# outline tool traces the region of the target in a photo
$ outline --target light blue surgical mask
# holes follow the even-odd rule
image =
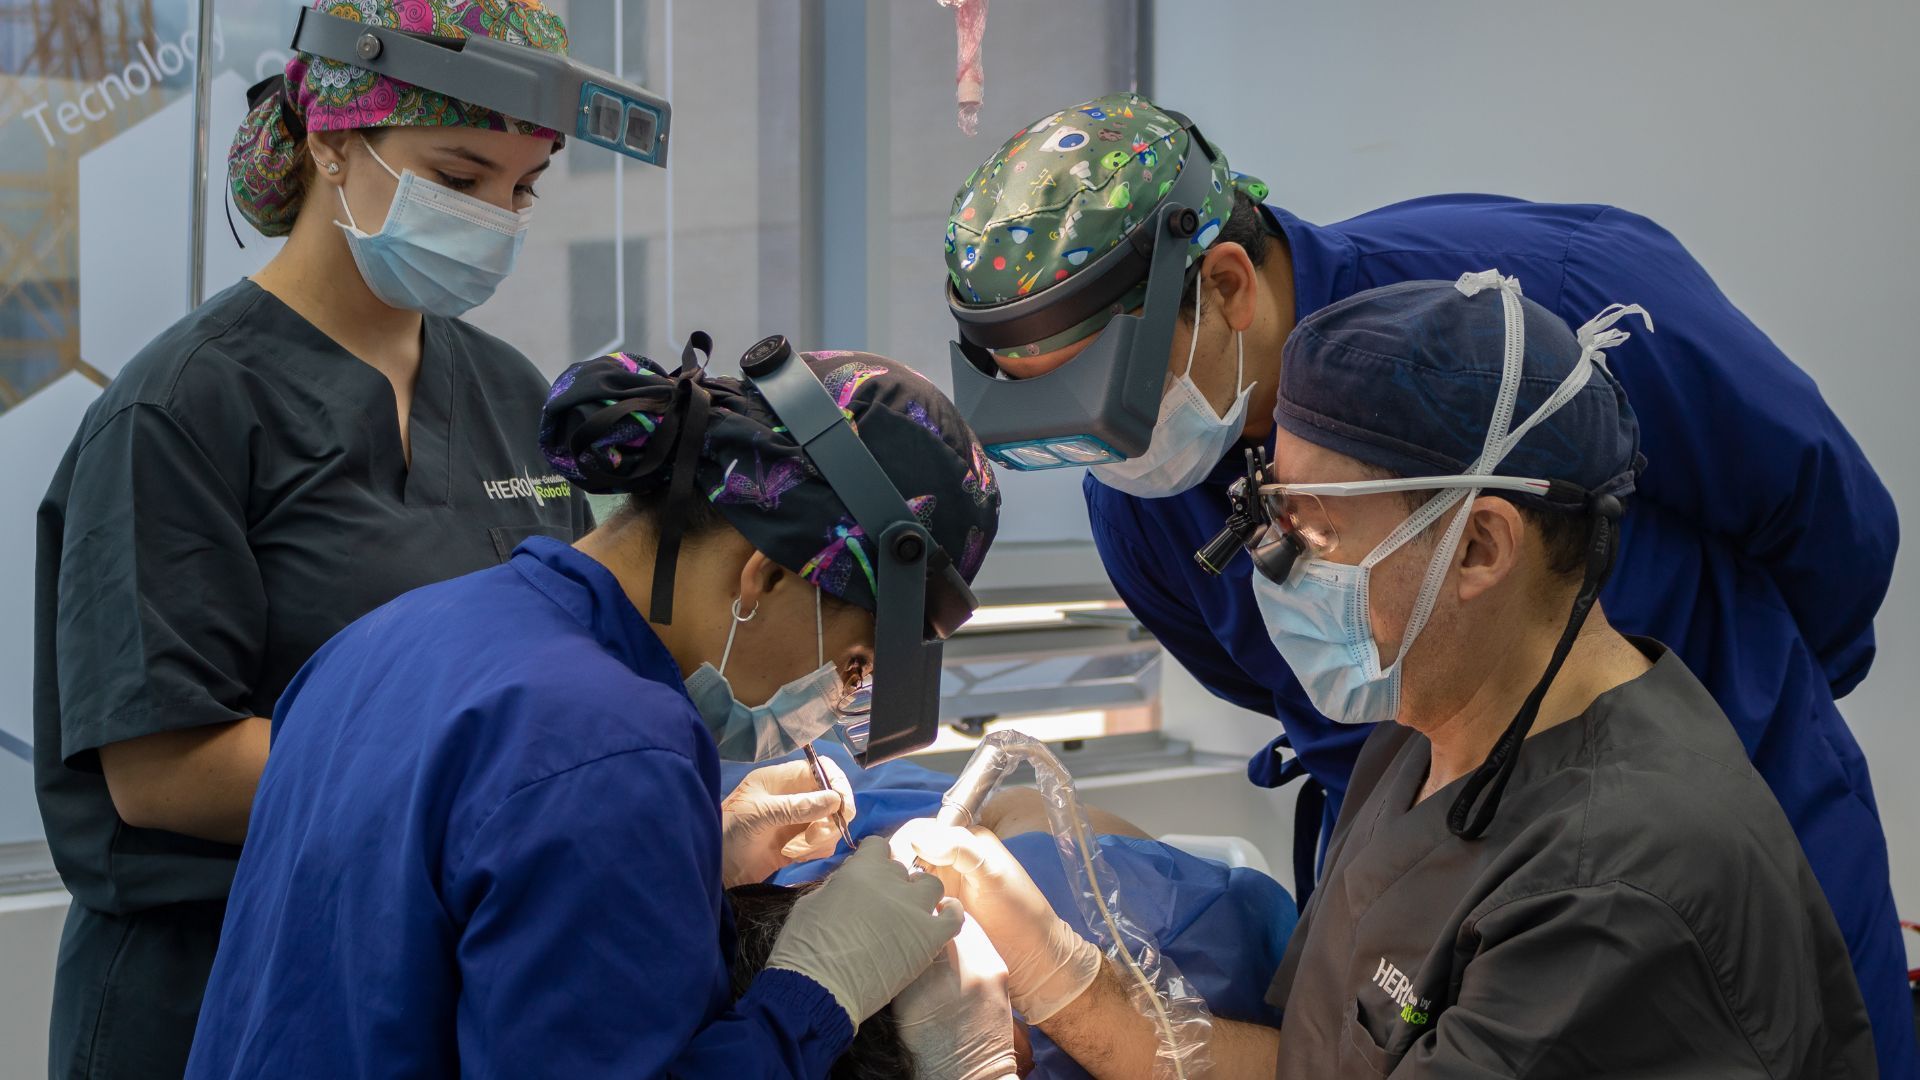
[[[380,231],[369,234],[356,227],[342,187],[335,187],[348,220],[336,223],[345,233],[348,247],[370,291],[388,306],[456,318],[487,300],[511,272],[531,221],[531,211],[505,209],[424,179],[411,171],[397,173],[362,139],[369,153],[398,183]]]
[[[1272,643],[1294,673],[1316,709],[1336,723],[1361,724],[1393,720],[1398,714],[1404,658],[1431,615],[1441,583],[1462,535],[1468,506],[1463,506],[1429,564],[1427,578],[1404,633],[1399,655],[1390,665],[1382,663],[1371,624],[1370,603],[1371,570],[1461,500],[1463,492],[1453,490],[1434,497],[1355,566],[1318,559],[1301,559],[1287,582],[1275,582],[1260,573],[1251,574],[1257,604]]]
[[[1142,498],[1161,498],[1181,494],[1200,484],[1218,464],[1241,433],[1253,385],[1239,386],[1244,374],[1243,336],[1235,332],[1237,395],[1224,416],[1217,414],[1204,392],[1190,378],[1199,335],[1201,294],[1197,292],[1194,326],[1186,368],[1162,400],[1147,450],[1139,457],[1090,467],[1097,480],[1119,491]]]
[[[747,706],[735,698],[723,672],[729,660],[738,626],[752,619],[754,612],[740,616],[738,599],[732,606],[733,621],[718,669],[705,662],[685,680],[686,690],[715,739],[723,761],[756,763],[779,758],[814,742],[843,718],[833,705],[845,685],[837,665],[824,659],[824,639],[820,598],[816,590],[816,636],[820,666],[808,674],[784,685],[761,706]]]

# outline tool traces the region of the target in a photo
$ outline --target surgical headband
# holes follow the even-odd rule
[[[1038,120],[1018,132],[976,169],[954,197],[946,232],[945,249],[954,305],[988,308],[1045,292],[1095,266],[1103,255],[1151,219],[1185,167],[1205,168],[1209,173],[1204,195],[1191,201],[1199,226],[1188,240],[1187,262],[1191,264],[1217,239],[1233,208],[1236,190],[1259,202],[1269,193],[1258,179],[1233,172],[1217,146],[1197,155],[1189,121],[1137,95],[1124,92],[1096,99]],[[1036,340],[990,347],[1002,356],[1027,356],[1052,351],[1099,332],[1115,314],[1140,307],[1145,293],[1145,264],[1136,283],[1101,310]]]
[[[736,378],[710,376],[696,363],[671,374],[647,358],[620,353],[573,365],[556,380],[543,413],[539,442],[553,468],[589,492],[666,496],[677,483],[711,503],[758,551],[834,596],[873,612],[877,586],[875,545],[755,388]],[[921,522],[967,580],[972,581],[996,532],[1000,497],[993,472],[980,445],[944,395],[909,368],[869,353],[817,352],[801,355]],[[705,344],[698,334],[686,359]]]
[[[414,126],[467,126],[560,140],[557,132],[345,63],[296,52],[279,78],[257,86],[248,112],[229,149],[230,186],[236,208],[267,237],[287,235],[298,212],[297,193],[304,178],[293,175],[304,163],[298,152],[307,132]],[[314,8],[372,25],[448,37],[488,37],[563,55],[569,45],[564,22],[538,0],[315,0]]]

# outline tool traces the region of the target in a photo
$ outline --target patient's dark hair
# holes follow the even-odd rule
[[[726,890],[736,925],[736,948],[729,964],[731,991],[736,999],[746,992],[754,977],[765,967],[769,954],[796,900],[815,886],[811,884],[791,887],[766,884],[751,884]],[[914,1080],[918,1071],[911,1052],[902,1041],[890,1004],[860,1025],[847,1051],[831,1066],[830,1080]]]

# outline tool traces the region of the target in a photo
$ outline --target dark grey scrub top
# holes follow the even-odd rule
[[[1527,739],[1492,826],[1477,842],[1452,837],[1444,820],[1463,779],[1414,805],[1430,764],[1427,738],[1397,724],[1380,724],[1363,748],[1322,876],[1268,997],[1284,1009],[1279,1076],[1288,1077],[1552,1077],[1725,1078],[1874,1077],[1871,1033],[1843,939],[1787,821],[1711,696],[1679,660],[1656,642],[1636,640],[1655,664],[1648,674],[1598,697],[1583,716]]]
[[[317,648],[354,619],[410,589],[500,563],[530,534],[573,540],[590,523],[584,497],[551,473],[538,448],[537,427],[548,383],[522,354],[463,322],[428,315],[410,418],[411,469],[403,456],[391,383],[259,286],[244,280],[204,304],[141,350],[88,411],[38,512],[34,713],[36,787],[50,847],[65,884],[82,904],[112,915],[227,895],[240,848],[121,823],[99,770],[97,748],[148,734],[270,715],[283,688]]]

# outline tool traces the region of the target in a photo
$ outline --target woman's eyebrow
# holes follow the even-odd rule
[[[501,167],[495,162],[467,148],[456,145],[441,145],[436,147],[438,151],[461,159],[488,170],[497,170]]]
[[[490,159],[465,147],[456,145],[442,145],[434,147],[437,151],[459,158],[483,169],[496,172],[503,167]],[[539,165],[528,171],[527,176],[540,176],[550,167],[552,160],[550,156]]]

